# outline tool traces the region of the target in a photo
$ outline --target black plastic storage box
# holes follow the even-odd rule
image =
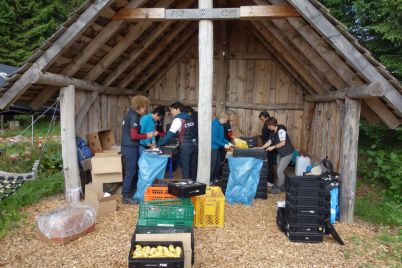
[[[289,213],[293,215],[315,216],[322,217],[329,217],[330,211],[331,210],[320,207],[315,207],[295,206],[290,206],[292,205],[288,206],[287,207],[288,214]]]
[[[163,241],[134,241],[131,246],[128,258],[128,268],[144,268],[155,267],[160,268],[158,267],[171,268],[184,268],[184,252],[183,243],[180,241],[167,241],[169,242]],[[182,249],[181,256],[177,258],[133,258],[132,255],[135,249],[135,245],[140,245],[143,247],[148,246],[155,247],[160,246],[164,246],[169,247],[169,245],[173,245],[175,247],[179,246]]]
[[[290,195],[291,197],[298,198],[319,198],[324,199],[328,198],[329,194],[328,191],[319,189],[297,189],[287,188],[287,195]]]
[[[245,149],[235,148],[233,152],[233,157],[253,157],[258,159],[265,160],[267,159],[267,154],[265,150],[266,149],[258,148],[253,148]]]
[[[168,183],[168,193],[176,196],[182,198],[188,198],[194,196],[204,195],[206,190],[206,184],[198,182],[190,181],[184,181],[182,182],[176,182]]]
[[[183,182],[192,181],[189,179],[155,179],[152,185],[153,186],[168,186],[168,184],[174,182],[174,183],[179,182]]]
[[[290,241],[295,242],[315,243],[318,243],[323,241],[323,234],[304,233],[292,232],[287,232],[287,235]]]
[[[328,209],[330,208],[330,195],[327,195],[322,198],[299,197],[295,197],[288,195],[286,197],[286,205],[292,206],[309,207],[320,207]]]
[[[324,227],[321,225],[311,225],[293,224],[287,224],[285,228],[290,233],[310,233],[317,234],[324,233],[325,231]]]
[[[324,217],[317,216],[301,215],[295,215],[287,213],[287,222],[290,224],[309,225],[320,225],[324,224]]]
[[[178,146],[169,145],[167,146],[161,146],[160,149],[162,152],[162,154],[169,155],[173,155],[178,153]]]
[[[240,139],[246,141],[247,144],[249,148],[259,147],[258,146],[258,142],[257,137],[251,137],[241,136]]]
[[[298,189],[325,189],[327,184],[327,182],[322,179],[322,176],[288,176],[286,179],[286,186],[287,188]]]
[[[165,227],[155,227],[139,226],[137,225],[134,232],[132,236],[131,243],[134,243],[136,239],[136,234],[162,234],[183,233],[191,233],[191,239],[192,259],[191,261],[193,265],[194,264],[195,258],[195,240],[194,231],[193,227],[187,226]]]

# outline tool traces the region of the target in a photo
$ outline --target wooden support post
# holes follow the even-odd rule
[[[213,22],[209,20],[201,20],[199,23],[199,96],[198,100],[199,130],[199,139],[198,162],[197,181],[203,182],[209,185],[210,179],[211,153],[211,137],[212,103],[213,81]],[[213,4],[212,0],[198,0],[199,8],[212,8]]]
[[[61,88],[60,101],[60,113],[61,135],[63,166],[65,182],[65,186],[66,200],[68,197],[68,195],[72,189],[80,189],[81,185],[78,168],[78,163],[75,136],[75,86],[68,86]]]
[[[217,113],[218,113],[226,109],[226,96],[228,80],[228,75],[229,61],[228,59],[230,51],[229,48],[230,41],[229,36],[229,31],[227,23],[223,21],[218,22],[220,35],[219,36],[219,57],[217,67],[217,73],[218,79],[217,77],[216,98],[216,109]]]
[[[340,163],[341,161],[341,176],[342,180],[340,198],[340,220],[343,222],[352,223],[353,219],[355,200],[356,182],[357,166],[358,148],[359,126],[361,107],[361,101],[347,98],[345,100],[345,117],[343,122],[342,149]]]

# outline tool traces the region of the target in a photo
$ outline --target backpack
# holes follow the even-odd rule
[[[78,161],[80,162],[83,160],[90,158],[93,156],[91,149],[88,146],[87,142],[83,139],[79,137],[76,137],[76,142]]]

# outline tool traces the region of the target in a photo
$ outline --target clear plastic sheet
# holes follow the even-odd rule
[[[42,214],[37,217],[37,224],[39,231],[49,239],[64,238],[71,237],[80,233],[88,229],[95,224],[96,216],[96,211],[92,207],[79,203],[70,204],[64,205],[48,212]]]

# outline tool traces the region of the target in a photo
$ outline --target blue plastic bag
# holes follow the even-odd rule
[[[229,157],[229,168],[230,172],[227,187],[225,194],[226,200],[229,204],[238,203],[251,206],[255,197],[259,181],[261,169],[263,164],[263,160],[258,159],[250,157]]]
[[[166,167],[169,156],[163,155],[157,155],[153,153],[143,152],[139,160],[138,165],[139,169],[138,173],[138,177],[137,190],[133,198],[141,203],[144,199],[144,194],[147,188],[152,184],[155,179],[163,179],[165,174]]]
[[[330,191],[330,222],[332,225],[339,216],[338,196],[339,192],[339,187],[336,187]]]

